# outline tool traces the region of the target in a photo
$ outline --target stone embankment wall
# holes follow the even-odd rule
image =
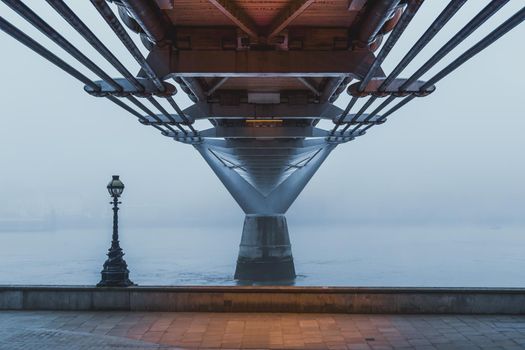
[[[98,288],[91,286],[0,286],[0,310],[110,310],[133,311],[168,311],[191,312],[197,311],[218,312],[276,312],[351,313],[411,314],[525,314],[525,289],[417,288],[351,288],[329,287],[140,287],[118,288]]]

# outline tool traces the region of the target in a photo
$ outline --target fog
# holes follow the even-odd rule
[[[525,115],[523,111],[524,47],[525,28],[522,24],[438,84],[436,92],[426,98],[416,99],[391,117],[386,124],[370,129],[367,135],[340,146],[331,154],[289,211],[289,219],[294,222],[324,225],[393,224],[452,225],[462,224],[492,226],[525,225],[525,137]],[[1,31],[0,77],[1,124],[0,134],[0,220],[11,218],[36,218],[55,215],[59,226],[95,226],[107,223],[109,212],[109,198],[105,187],[112,174],[120,174],[125,186],[121,216],[131,226],[222,225],[242,223],[242,212],[219,181],[193,148],[160,135],[157,130],[139,124],[136,119],[105,99],[95,98],[84,93],[81,84]],[[445,5],[445,1],[427,1],[383,66],[387,74]],[[131,70],[136,73],[139,68],[88,1],[67,1]],[[113,76],[120,76],[43,1],[25,1],[43,17]],[[406,77],[470,19],[488,1],[470,1],[400,77]],[[516,0],[511,2],[449,56],[454,58],[523,6],[523,1]],[[4,5],[0,3],[0,14],[61,56],[67,57],[62,51]],[[446,59],[424,77],[428,78],[452,60]],[[191,103],[181,92],[176,99],[184,107]],[[349,97],[343,93],[336,104],[344,108]],[[80,67],[73,59],[66,59],[76,67]],[[81,69],[86,75],[95,78],[89,71]]]

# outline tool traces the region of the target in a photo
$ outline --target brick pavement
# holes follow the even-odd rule
[[[289,314],[194,313],[84,312],[51,312],[5,311],[0,313],[0,349],[129,349],[347,349],[525,349],[525,317],[519,316],[400,315]]]

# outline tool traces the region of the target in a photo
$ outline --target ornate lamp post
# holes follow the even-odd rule
[[[108,251],[108,258],[104,264],[101,273],[102,277],[100,282],[96,285],[99,287],[125,287],[133,285],[135,284],[130,281],[126,262],[123,258],[124,254],[119,244],[118,233],[118,204],[122,204],[118,200],[122,193],[125,187],[118,175],[114,175],[107,187],[109,194],[113,197],[113,201],[109,203],[113,205],[113,230],[111,246]]]

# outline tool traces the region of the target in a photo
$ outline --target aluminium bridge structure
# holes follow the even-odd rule
[[[142,124],[156,128],[162,135],[192,146],[198,151],[246,214],[235,275],[238,280],[290,280],[296,277],[285,213],[332,150],[339,145],[364,135],[371,128],[385,123],[390,116],[412,100],[433,93],[437,83],[522,22],[525,17],[525,6],[502,22],[479,41],[455,57],[450,57],[452,51],[511,0],[472,1],[479,7],[478,12],[425,62],[407,77],[399,78],[405,69],[458,12],[467,0],[443,1],[444,7],[390,72],[382,70],[382,64],[425,2],[421,0],[283,0],[266,1],[244,0],[89,0],[100,14],[101,25],[108,25],[142,68],[134,75],[111,50],[64,0],[44,0],[108,62],[120,73],[121,77],[111,77],[56,29],[62,22],[52,26],[31,9],[35,1],[0,0],[41,32],[100,80],[88,77],[1,16],[0,29],[84,84],[84,90],[93,96],[105,98],[126,110]],[[194,103],[182,110],[174,97],[178,86]],[[352,97],[344,110],[333,104],[343,92]],[[423,76],[445,58],[451,61],[436,73],[422,81]],[[205,119],[211,124],[208,129],[197,130],[194,122]],[[144,55],[136,42],[138,38],[149,54]],[[328,128],[321,128],[327,121],[334,124]],[[358,109],[356,104],[360,98],[364,101]]]

